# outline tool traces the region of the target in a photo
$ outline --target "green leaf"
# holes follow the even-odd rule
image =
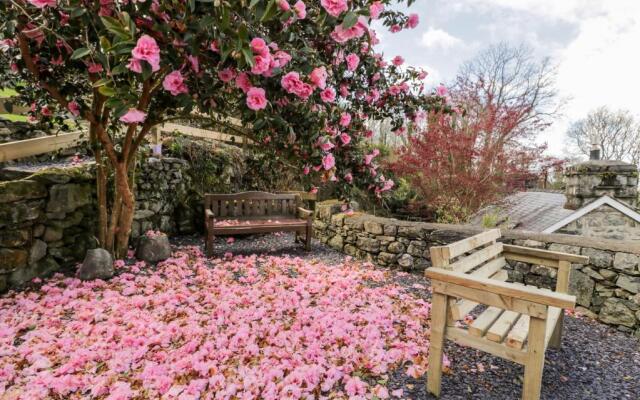
[[[277,11],[277,8],[275,0],[271,0],[267,6],[267,7],[260,20],[261,22],[265,22],[269,20],[274,17]]]
[[[104,78],[99,80],[95,82],[94,82],[92,86],[95,88],[96,87],[100,87],[108,84],[112,81],[110,79]]]
[[[132,39],[131,33],[128,32],[121,23],[120,21],[114,18],[106,16],[99,17],[100,18],[106,29],[110,32],[114,34],[118,37],[124,39]]]
[[[76,60],[84,57],[90,54],[90,49],[83,47],[75,50],[71,56],[72,61],[73,60]]]
[[[86,12],[86,8],[82,7],[76,7],[78,8],[74,8],[69,14],[71,19],[73,19],[81,16],[85,14]]]
[[[355,12],[350,12],[344,17],[342,25],[344,29],[348,29],[352,27],[356,24],[358,20],[358,16]]]
[[[241,51],[244,57],[245,62],[250,66],[253,67],[254,63],[254,60],[252,52],[247,48],[245,47],[241,49]]]
[[[101,86],[98,90],[101,94],[107,97],[113,97],[116,93],[115,89],[112,88],[108,86]]]

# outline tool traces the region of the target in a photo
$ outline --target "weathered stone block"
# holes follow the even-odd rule
[[[29,239],[29,230],[25,229],[18,229],[14,230],[4,230],[0,231],[0,246],[7,247],[20,247],[24,245]]]
[[[343,250],[345,254],[349,255],[350,256],[356,256],[358,252],[358,249],[354,246],[350,244],[346,244],[348,245],[345,245]]]
[[[50,197],[47,206],[47,212],[71,212],[84,205],[90,204],[92,201],[92,187],[87,184],[77,184],[63,184],[53,185],[50,189]]]
[[[328,245],[333,248],[337,250],[342,250],[344,245],[344,241],[342,236],[340,235],[334,235],[327,243]]]
[[[579,271],[572,271],[570,276],[569,289],[569,293],[576,296],[576,303],[582,306],[586,307],[590,306],[595,285],[594,281],[585,274]]]
[[[422,232],[422,227],[416,224],[416,225],[399,226],[397,231],[397,235],[400,236],[412,239],[417,239],[422,238],[423,230]]]
[[[384,252],[380,252],[378,255],[378,262],[383,265],[390,265],[394,263],[396,259],[397,255],[395,254]]]
[[[598,272],[590,267],[584,267],[581,271],[597,281],[605,280],[604,279],[604,277]]]
[[[29,252],[29,257],[28,261],[29,265],[33,265],[35,263],[39,261],[46,256],[47,249],[47,245],[44,241],[36,239],[33,243]]]
[[[364,230],[369,233],[376,235],[382,235],[384,231],[383,227],[379,222],[368,220],[367,219],[364,223]]]
[[[425,246],[420,245],[419,242],[413,241],[412,241],[408,247],[407,249],[407,253],[413,256],[418,257],[422,257]]]
[[[38,201],[26,202],[19,202],[7,204],[0,204],[0,228],[13,225],[25,223],[37,220],[40,217],[44,203],[43,199]]]
[[[46,187],[41,183],[29,180],[18,180],[16,181],[0,182],[0,203],[9,203],[24,200],[43,198],[47,196]]]
[[[346,216],[344,213],[340,213],[338,214],[332,215],[330,219],[332,225],[338,226],[342,226],[344,222],[344,220]]]
[[[613,262],[613,257],[611,253],[606,251],[590,248],[582,248],[582,255],[589,257],[589,264],[593,265],[599,268],[607,268],[612,266]]]
[[[405,251],[405,245],[399,242],[393,242],[388,245],[388,251],[392,253],[401,253]]]
[[[57,227],[49,226],[45,229],[45,231],[43,236],[43,240],[46,242],[53,242],[61,240],[63,237],[63,229]]]
[[[578,246],[567,245],[554,243],[549,246],[548,250],[552,251],[565,253],[579,255],[581,254],[581,248]]]
[[[621,253],[616,253],[613,263],[613,268],[626,274],[631,275],[640,275],[640,256],[633,254],[619,252]]]
[[[20,249],[8,249],[2,248],[0,251],[0,273],[13,271],[15,269],[24,268],[27,264],[28,259],[28,255],[27,251]]]
[[[634,313],[629,308],[625,306],[621,299],[613,298],[608,298],[604,303],[599,314],[599,319],[603,322],[610,324],[621,325],[628,327],[633,327],[636,323],[636,319]]]
[[[414,259],[411,255],[404,253],[406,254],[404,254],[398,258],[398,264],[405,269],[409,269],[413,267],[413,263]]]
[[[621,274],[616,282],[616,285],[634,294],[640,293],[640,277],[633,277]]]
[[[384,235],[391,236],[396,236],[398,228],[396,225],[393,225],[388,224],[384,225]]]
[[[378,240],[371,238],[359,236],[356,244],[359,249],[369,252],[378,252],[380,249],[380,243]]]

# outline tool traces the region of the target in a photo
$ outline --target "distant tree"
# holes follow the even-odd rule
[[[620,110],[614,111],[604,106],[590,112],[586,117],[572,123],[567,133],[567,143],[572,151],[581,155],[589,155],[592,144],[599,144],[602,159],[622,160],[636,164],[640,163],[640,125],[628,110]]]
[[[514,47],[506,43],[500,43],[490,47],[462,65],[451,91],[453,102],[463,105],[468,114],[483,115],[489,110],[502,110],[509,109],[512,114],[510,118],[512,127],[508,133],[501,135],[501,139],[507,141],[533,138],[552,123],[561,111],[563,101],[559,98],[556,86],[557,69],[548,57],[541,60],[536,59],[531,48],[524,45]]]

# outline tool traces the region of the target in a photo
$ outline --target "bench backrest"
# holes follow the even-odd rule
[[[489,278],[501,281],[507,281],[507,272],[503,269],[507,264],[503,254],[503,244],[496,241],[501,237],[500,229],[493,229],[445,246],[436,246],[430,248],[431,259],[433,267],[441,268],[462,273],[467,273],[480,278]],[[449,323],[461,319],[478,304],[468,300],[450,300],[450,309]]]
[[[255,191],[232,194],[205,194],[204,198],[205,208],[211,210],[216,218],[223,219],[257,219],[275,217],[282,219],[296,218],[297,209],[301,204],[301,200],[299,196],[295,194],[277,194]]]

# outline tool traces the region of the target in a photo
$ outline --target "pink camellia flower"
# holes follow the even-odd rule
[[[401,66],[404,62],[404,61],[403,57],[399,56],[394,57],[392,61],[392,63],[396,66]]]
[[[351,136],[349,136],[346,132],[345,134],[344,132],[339,135],[340,139],[345,146],[351,142]]]
[[[369,9],[371,18],[375,20],[379,18],[381,13],[384,11],[384,6],[380,1],[376,1],[370,5]]]
[[[87,67],[88,67],[88,72],[93,74],[102,72],[103,71],[103,67],[101,64],[97,63],[89,63]]]
[[[346,0],[321,0],[321,4],[328,14],[332,15],[334,17],[338,17],[342,13],[348,10],[348,5]]]
[[[72,101],[70,101],[67,106],[68,110],[76,117],[80,115],[80,107],[78,103],[74,100]]]
[[[236,71],[232,68],[228,68],[221,70],[218,72],[218,76],[222,81],[226,83],[231,81],[232,80],[236,77]]]
[[[422,69],[418,75],[418,77],[420,80],[424,80],[428,75],[428,72],[423,70]]]
[[[350,173],[348,173],[344,175],[344,179],[347,183],[351,184],[353,181],[353,175]]]
[[[279,0],[278,3],[280,10],[285,12],[290,10],[290,6],[287,0]]]
[[[303,167],[303,173],[304,175],[308,175],[310,172],[310,167],[308,165],[305,165],[304,169]]]
[[[339,89],[340,93],[341,96],[346,98],[347,97],[349,96],[349,89],[347,85],[345,84],[341,84]]]
[[[269,48],[264,40],[264,39],[256,37],[256,38],[252,39],[250,45],[253,53],[256,54],[264,56],[269,54],[270,52]]]
[[[160,50],[154,38],[148,35],[142,35],[138,40],[135,47],[132,51],[132,55],[134,59],[139,60],[143,60],[147,62],[151,65],[153,73],[160,69],[159,62],[160,64]]]
[[[140,123],[145,121],[146,117],[146,113],[134,108],[130,108],[127,112],[119,118],[120,121],[129,124],[135,124]]]
[[[268,52],[263,55],[258,54],[254,55],[254,64],[250,72],[255,75],[262,75],[266,73],[270,70],[272,59],[271,55]]]
[[[243,73],[238,74],[235,80],[235,85],[239,88],[244,92],[247,93],[252,86],[252,84],[248,74],[245,72],[241,72]]]
[[[345,29],[342,24],[337,25],[331,35],[334,40],[339,43],[345,43],[352,39],[361,37],[364,33],[368,31],[368,27],[367,20],[362,16],[358,18],[358,22],[353,26],[351,28]]]
[[[190,64],[192,70],[197,74],[200,72],[199,60],[197,56],[189,55],[187,58]]]
[[[341,114],[341,115],[339,123],[341,126],[345,127],[349,126],[350,123],[352,118],[350,114],[346,112],[345,112]]]
[[[28,0],[29,3],[36,7],[41,9],[46,7],[50,7],[55,8],[57,5],[57,0]]]
[[[42,115],[47,117],[52,115],[52,113],[50,109],[46,105],[42,107],[40,111]]]
[[[249,108],[255,111],[265,108],[267,104],[267,100],[265,94],[265,90],[261,88],[251,87],[247,93],[247,98],[246,103]]]
[[[334,88],[329,87],[320,92],[320,97],[323,102],[327,103],[331,103],[335,101],[336,96],[336,92]]]
[[[132,57],[129,61],[129,62],[126,67],[130,70],[137,73],[141,73],[142,71],[142,66],[140,60],[133,58]]]
[[[360,58],[355,54],[352,53],[348,55],[347,54],[346,59],[347,67],[349,71],[355,71],[357,68],[360,62]]]
[[[323,157],[322,161],[322,165],[325,170],[329,170],[333,168],[335,165],[335,159],[334,157],[330,152]]]
[[[391,26],[390,31],[392,33],[396,33],[401,31],[402,29],[402,27],[400,25],[396,24]]]
[[[215,40],[210,43],[210,50],[216,53],[219,53],[219,47],[217,41],[216,42]]]
[[[436,89],[436,94],[441,97],[443,97],[447,96],[448,92],[447,88],[443,85],[441,83]]]
[[[318,67],[313,70],[309,76],[309,78],[314,85],[316,87],[320,89],[325,89],[326,85],[327,73],[326,69],[323,65],[322,67]]]
[[[318,187],[314,187],[316,186],[312,187],[309,191],[309,193],[314,194],[316,194],[318,191]]]
[[[293,71],[284,75],[281,80],[281,84],[284,89],[288,92],[291,93],[294,91],[295,87],[300,81],[300,76],[298,72]]]
[[[418,14],[413,13],[409,15],[406,26],[411,29],[413,29],[417,27],[419,23],[419,18]]]
[[[330,150],[334,148],[335,146],[334,144],[325,137],[319,137],[317,143],[316,143],[319,148],[325,152]]]
[[[306,18],[306,6],[304,2],[300,0],[298,0],[293,7],[296,14],[297,18],[302,20]]]
[[[277,51],[273,56],[273,67],[281,68],[285,66],[292,58],[290,54],[284,51]]]
[[[188,89],[184,81],[184,78],[179,70],[175,70],[164,77],[163,83],[163,88],[167,91],[169,91],[174,97],[183,93],[188,93]]]

